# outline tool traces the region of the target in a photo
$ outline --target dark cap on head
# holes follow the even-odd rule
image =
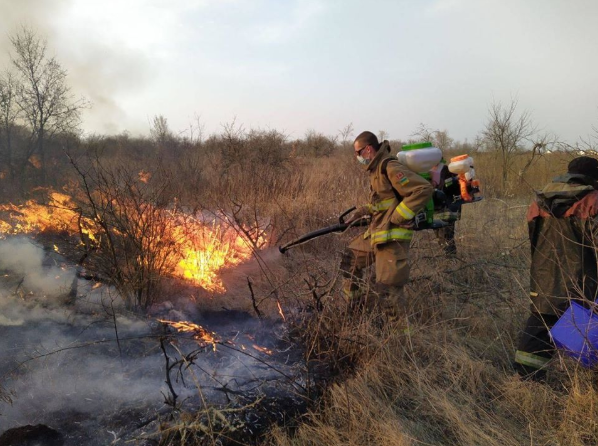
[[[598,180],[598,159],[586,156],[582,156],[574,159],[569,163],[568,168],[568,174],[578,174],[585,175],[595,180]]]

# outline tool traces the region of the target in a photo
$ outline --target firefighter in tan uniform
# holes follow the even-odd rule
[[[433,187],[429,182],[402,164],[391,154],[388,141],[379,143],[375,134],[365,131],[354,140],[354,149],[357,160],[365,166],[370,178],[371,195],[369,204],[356,209],[349,222],[371,214],[371,222],[367,231],[352,240],[343,254],[341,262],[341,269],[346,279],[343,286],[343,293],[352,302],[365,300],[367,306],[379,305],[391,318],[395,318],[400,308],[400,300],[403,286],[408,282],[409,276],[408,254],[410,242],[413,236],[414,218],[431,198],[433,193]],[[366,267],[375,263],[376,280],[375,291],[376,298],[364,295],[363,272]]]

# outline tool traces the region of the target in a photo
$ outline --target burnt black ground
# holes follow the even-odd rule
[[[188,334],[178,332],[157,322],[158,314],[151,317],[135,317],[126,313],[119,314],[117,321],[120,349],[117,344],[113,318],[100,303],[99,290],[110,291],[106,285],[94,290],[90,281],[79,280],[77,304],[73,307],[63,307],[60,296],[46,296],[38,290],[34,292],[18,286],[22,276],[6,269],[0,272],[0,336],[0,384],[11,392],[13,404],[0,403],[0,434],[11,428],[41,424],[46,425],[63,435],[66,445],[89,445],[122,444],[134,438],[147,438],[138,444],[154,444],[158,420],[169,420],[172,410],[164,404],[164,394],[169,394],[165,384],[165,358],[160,348],[159,337],[167,337],[167,352],[173,361],[192,351],[199,351],[195,364],[180,375],[171,375],[182,410],[192,413],[204,409],[191,373],[198,379],[203,396],[209,405],[222,409],[252,405],[249,410],[234,412],[230,421],[237,426],[234,437],[245,442],[253,442],[273,423],[288,423],[306,408],[305,387],[306,378],[302,349],[286,339],[286,326],[279,321],[259,320],[250,314],[238,311],[199,311],[192,315],[179,312],[188,320],[216,333],[219,344],[214,351],[211,345],[201,346]],[[75,268],[72,263],[46,249],[42,268],[61,266],[67,271]],[[271,350],[271,354],[259,351],[257,347]]]
[[[167,393],[165,386],[164,356],[157,347],[158,337],[164,328],[156,324],[145,336],[123,330],[121,343],[123,358],[121,365],[117,345],[108,336],[115,337],[106,321],[86,327],[42,321],[35,324],[12,327],[0,327],[0,339],[18,339],[18,343],[9,344],[2,342],[3,346],[18,352],[0,365],[3,386],[15,393],[13,407],[2,408],[1,425],[7,428],[36,423],[46,424],[65,435],[65,445],[106,444],[118,438],[127,439],[150,432],[155,428],[155,418],[158,411],[164,416],[170,411],[164,406],[161,392]],[[209,314],[202,322],[210,331],[222,323],[217,335],[221,343],[214,352],[210,346],[201,348],[187,335],[167,330],[171,340],[185,353],[198,349],[202,350],[193,371],[200,381],[202,393],[209,403],[221,408],[247,406],[261,398],[260,404],[247,411],[236,414],[234,422],[241,426],[236,434],[248,440],[258,438],[273,422],[288,424],[292,417],[306,409],[301,350],[275,337],[271,327],[264,329],[264,323],[251,318],[243,320],[238,314],[224,322],[225,314]],[[202,409],[190,372],[185,374],[185,384],[178,378],[175,388],[184,410],[191,412]],[[47,334],[64,338],[72,336],[74,340],[70,347],[81,347],[54,353],[64,347],[47,338]],[[118,380],[121,394],[116,399],[114,394],[107,395],[95,387],[109,386],[112,380]],[[126,388],[141,384],[151,393],[142,395],[137,392],[127,395]],[[272,355],[268,355],[253,349],[253,344],[272,350]],[[174,359],[181,356],[172,348],[168,348],[168,354]],[[84,369],[84,374],[73,375],[72,368]],[[105,366],[102,370],[92,370],[99,361]],[[30,382],[40,377],[47,381],[47,386],[40,382]],[[152,366],[136,367],[138,361]],[[30,359],[49,353],[48,357]],[[36,368],[42,368],[44,372],[38,373]],[[57,399],[53,405],[48,399]],[[60,381],[63,375],[67,382]]]

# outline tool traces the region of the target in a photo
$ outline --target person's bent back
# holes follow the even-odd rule
[[[568,307],[572,299],[595,300],[598,286],[595,236],[598,211],[598,160],[588,157],[578,157],[569,164],[567,174],[556,178],[538,193],[527,214],[531,251],[530,288],[531,314],[521,335],[515,358],[515,367],[519,374],[527,378],[543,380],[546,366],[555,351],[549,335],[549,330]]]

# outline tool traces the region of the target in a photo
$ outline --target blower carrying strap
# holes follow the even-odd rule
[[[434,220],[431,222],[427,221],[427,216],[425,209],[417,214],[414,219],[414,230],[433,229],[439,229],[448,225],[448,224],[439,220]],[[388,158],[382,161],[381,170],[382,174],[386,177],[390,184],[394,195],[399,204],[403,201],[403,197],[394,187],[391,182],[387,172],[387,166],[389,162],[393,160],[393,158]]]
[[[394,187],[388,176],[387,170],[387,166],[390,161],[394,159],[392,158],[388,158],[384,160],[383,161],[381,165],[381,170],[382,174],[386,177],[390,184],[393,192],[396,198],[399,203],[403,200],[403,198]]]

